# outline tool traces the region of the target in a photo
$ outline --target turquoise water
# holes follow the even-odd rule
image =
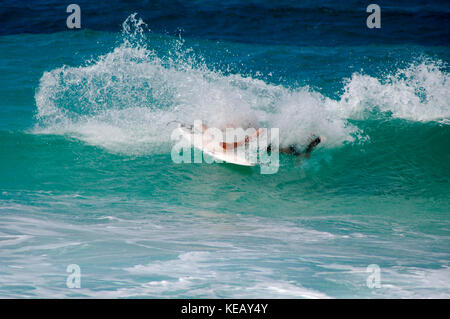
[[[0,160],[0,297],[218,297],[323,298],[450,297],[449,195],[450,191],[450,82],[448,73],[449,47],[416,43],[316,45],[291,45],[284,43],[250,43],[194,37],[176,37],[148,31],[131,15],[120,32],[93,30],[0,35],[0,138],[2,149]],[[175,164],[171,159],[170,120],[189,122],[200,118],[214,126],[248,117],[255,118],[263,126],[280,128],[280,144],[306,146],[310,134],[319,134],[326,139],[302,164],[289,155],[281,154],[278,173],[262,175],[258,167],[246,168],[223,164]],[[66,266],[77,263],[81,270],[81,289],[68,289]],[[380,288],[369,288],[367,266],[375,264],[381,268]]]

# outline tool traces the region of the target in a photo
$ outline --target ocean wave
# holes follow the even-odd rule
[[[68,135],[115,152],[131,154],[142,154],[168,151],[172,128],[166,124],[174,120],[190,123],[197,119],[201,119],[211,126],[222,127],[229,123],[239,126],[263,126],[280,128],[280,141],[282,145],[297,144],[304,147],[312,133],[325,137],[324,147],[338,147],[344,144],[364,140],[365,132],[354,122],[374,115],[421,122],[435,121],[445,125],[450,117],[450,85],[449,76],[442,62],[424,59],[383,78],[377,78],[356,72],[348,79],[343,79],[344,91],[338,99],[332,99],[308,87],[289,88],[282,85],[271,84],[247,75],[228,74],[208,68],[201,58],[190,48],[185,48],[182,39],[169,40],[167,57],[159,57],[145,38],[148,29],[145,23],[133,14],[123,23],[123,42],[108,53],[77,67],[66,65],[44,73],[35,96],[37,108],[35,133]]]

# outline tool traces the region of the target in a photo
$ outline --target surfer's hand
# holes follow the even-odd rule
[[[219,145],[225,150],[238,147],[240,145],[236,142],[232,143],[220,142]]]

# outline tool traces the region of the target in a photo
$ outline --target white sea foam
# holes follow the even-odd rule
[[[152,205],[149,201],[144,214],[123,212],[123,207],[111,206],[107,214],[97,215],[97,209],[103,211],[103,205],[84,215],[78,211],[51,213],[47,204],[30,212],[24,209],[21,213],[2,214],[0,220],[0,281],[0,297],[79,297],[116,298],[120,297],[257,298],[398,297],[403,298],[449,297],[449,279],[448,255],[445,250],[445,233],[430,237],[416,232],[413,236],[385,238],[386,234],[372,232],[381,226],[377,219],[358,230],[366,236],[347,236],[341,224],[351,222],[342,216],[323,216],[323,223],[316,223],[318,219],[304,218],[305,222],[280,216],[268,218],[231,214],[221,218],[178,213],[149,215]],[[80,289],[68,289],[65,284],[68,274],[65,267],[73,262],[81,266],[82,280]],[[381,288],[371,289],[366,286],[368,274],[366,265],[379,262],[381,269]],[[73,199],[73,201],[97,202],[101,200],[111,202],[114,197],[100,198]],[[433,245],[440,248],[434,252],[427,249]],[[54,196],[50,203],[61,198]],[[70,198],[63,195],[66,202]]]
[[[450,81],[449,74],[442,70],[442,63],[426,60],[419,63],[412,64],[405,69],[400,69],[393,75],[389,75],[384,79],[380,80],[369,76],[357,73],[353,74],[351,78],[345,86],[345,91],[341,98],[340,104],[343,109],[347,110],[349,117],[362,117],[365,111],[377,108],[383,112],[391,112],[393,117],[405,119],[413,121],[441,121],[450,118]]]
[[[289,88],[279,85],[268,84],[261,80],[238,74],[227,75],[207,68],[201,59],[192,58],[192,49],[183,49],[180,40],[172,40],[175,57],[169,58],[158,57],[145,40],[145,23],[131,15],[124,24],[124,41],[112,51],[84,65],[76,67],[64,66],[44,73],[35,97],[37,108],[36,117],[38,121],[35,132],[73,136],[91,144],[116,152],[135,154],[154,153],[168,148],[172,126],[166,124],[173,120],[190,123],[199,118],[212,126],[223,127],[229,123],[239,126],[256,126],[261,125],[280,128],[280,144],[306,144],[311,133],[325,137],[324,147],[335,147],[359,138],[365,134],[350,120],[364,118],[369,112],[378,111],[383,114],[390,113],[392,117],[416,121],[438,121],[444,125],[450,116],[450,86],[449,75],[443,69],[442,63],[425,60],[380,79],[358,73],[353,74],[346,82],[342,96],[336,100],[327,97],[307,87]]]
[[[163,296],[175,292],[185,293],[187,290],[192,295],[200,297],[205,296],[216,297],[231,292],[234,297],[253,298],[264,296],[266,297],[279,298],[287,297],[292,298],[329,298],[326,294],[279,279],[273,279],[274,275],[271,269],[254,266],[246,270],[245,275],[240,268],[233,273],[226,271],[229,266],[223,253],[201,252],[189,252],[179,255],[177,259],[126,268],[125,270],[134,275],[161,275],[171,278],[158,281],[150,281],[128,292],[120,291],[120,295],[132,296],[149,294]],[[202,286],[204,282],[209,282],[218,289],[195,289],[195,287]],[[247,283],[241,287],[235,284],[236,281]]]

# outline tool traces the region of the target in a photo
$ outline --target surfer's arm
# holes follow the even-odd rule
[[[236,148],[244,144],[249,142],[252,139],[256,137],[262,132],[262,128],[259,128],[255,133],[250,136],[247,136],[244,140],[237,142],[232,143],[222,142],[220,144],[223,148],[224,150]]]

